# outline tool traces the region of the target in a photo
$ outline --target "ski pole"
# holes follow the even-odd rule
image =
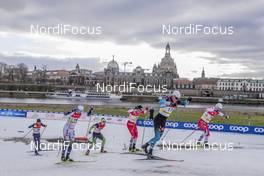
[[[90,119],[89,120],[87,129],[86,136],[88,139],[90,125],[91,123],[91,116],[90,114]]]
[[[146,127],[144,122],[146,121],[143,121],[143,131],[142,138],[141,147],[143,145],[144,141],[145,131],[145,127]]]
[[[180,143],[182,143],[186,140],[196,132],[196,130],[193,130],[190,134],[183,139]]]
[[[44,133],[46,128],[45,126],[40,136],[41,138]]]
[[[145,130],[146,126],[143,120],[143,129],[142,140],[141,144],[142,146],[144,142]],[[145,119],[147,116],[146,114]]]
[[[168,129],[163,136],[161,140],[162,142],[164,140],[170,130],[171,129]]]
[[[21,138],[23,139],[34,129],[32,128]]]

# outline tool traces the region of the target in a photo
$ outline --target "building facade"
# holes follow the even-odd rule
[[[260,80],[246,79],[219,79],[217,82],[217,90],[228,91],[230,90],[235,91],[242,91],[247,92],[245,91],[252,92],[263,92],[264,90],[264,80]]]
[[[166,46],[165,52],[165,56],[160,60],[162,61],[158,64],[154,64],[153,68],[151,73],[145,73],[146,69],[141,68],[143,67],[138,66],[131,72],[120,72],[120,69],[118,64],[114,59],[114,58],[108,63],[107,68],[104,69],[104,83],[110,85],[119,85],[125,83],[136,83],[136,85],[149,85],[154,86],[167,85],[167,89],[172,89],[174,86],[174,79],[179,78],[179,76],[177,72],[177,68],[176,64],[171,56],[170,51],[170,46],[168,43]]]

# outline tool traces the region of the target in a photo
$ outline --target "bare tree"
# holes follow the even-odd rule
[[[27,78],[28,68],[24,63],[21,63],[17,65],[18,70],[17,68],[17,70],[19,77],[19,81],[22,82],[26,82]]]
[[[0,62],[0,80],[2,80],[7,70],[7,64],[3,62]]]
[[[46,83],[47,79],[47,65],[42,65],[42,68],[41,73],[42,71],[41,76],[41,81],[42,83]]]

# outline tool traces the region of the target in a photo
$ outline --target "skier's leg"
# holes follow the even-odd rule
[[[70,155],[72,150],[72,145],[75,139],[75,131],[70,131],[69,134],[69,139],[70,139],[68,148],[67,149],[66,158],[64,159],[71,161],[72,161],[74,160],[70,159]]]
[[[34,145],[35,149],[35,154],[38,154],[39,144],[39,136],[37,134],[33,134],[33,138],[35,146]]]
[[[67,147],[68,146],[64,144],[68,143],[66,142],[69,141],[69,135],[68,131],[66,127],[64,127],[63,130],[63,143],[62,147],[61,160],[65,160],[65,154]]]
[[[94,133],[92,135],[92,142],[90,143],[89,144],[88,148],[85,154],[85,155],[89,155],[91,149],[93,149],[94,150],[96,146],[97,135],[98,134]]]
[[[204,141],[205,145],[209,146],[208,145],[208,139],[210,135],[210,133],[208,125],[207,124],[206,128]]]
[[[133,134],[133,123],[129,121],[127,123],[127,127],[131,136],[129,144],[129,151],[132,151],[133,145],[133,139],[134,141]]]
[[[204,138],[206,134],[206,123],[202,120],[200,119],[198,122],[198,128],[203,131],[202,135],[200,136],[197,142],[197,144],[200,144]]]
[[[136,123],[133,130],[133,137],[132,150],[135,151],[136,151],[136,144],[138,136],[138,131],[136,125]]]
[[[148,143],[152,149],[153,149],[155,145],[160,139],[163,133],[159,130],[157,129],[155,129],[155,135]]]
[[[106,151],[104,149],[105,143],[106,141],[104,136],[100,133],[99,133],[97,137],[99,139],[102,141],[101,148],[101,153],[105,153]]]
[[[148,152],[148,157],[151,158],[152,156],[153,150],[155,145],[160,139],[163,134],[163,131],[161,131],[158,129],[155,130],[155,134],[154,138],[151,139],[148,143],[150,147],[149,151]]]

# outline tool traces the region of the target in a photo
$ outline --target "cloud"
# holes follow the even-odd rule
[[[204,58],[213,63],[222,64],[241,64],[245,66],[246,70],[240,73],[234,73],[243,76],[246,72],[256,73],[259,77],[264,77],[262,70],[264,51],[264,10],[263,12],[264,1],[253,1],[249,3],[247,0],[233,1],[226,0],[220,1],[204,1],[198,2],[193,0],[179,1],[163,1],[153,0],[149,1],[131,0],[118,0],[98,1],[94,0],[88,1],[83,1],[79,0],[73,1],[67,0],[62,2],[58,0],[37,1],[15,0],[10,1],[0,1],[1,22],[0,25],[1,30],[22,32],[29,33],[31,24],[55,25],[60,24],[85,25],[97,25],[102,26],[103,34],[99,36],[65,36],[74,40],[95,41],[108,41],[120,44],[136,45],[142,42],[146,43],[155,48],[163,48],[165,42],[170,41],[172,49],[183,52],[193,52],[195,51],[213,53],[214,57],[210,57]],[[162,24],[180,25],[197,24],[212,26],[234,26],[234,35],[228,36],[208,36],[204,35],[192,36],[162,36],[161,29]]]

